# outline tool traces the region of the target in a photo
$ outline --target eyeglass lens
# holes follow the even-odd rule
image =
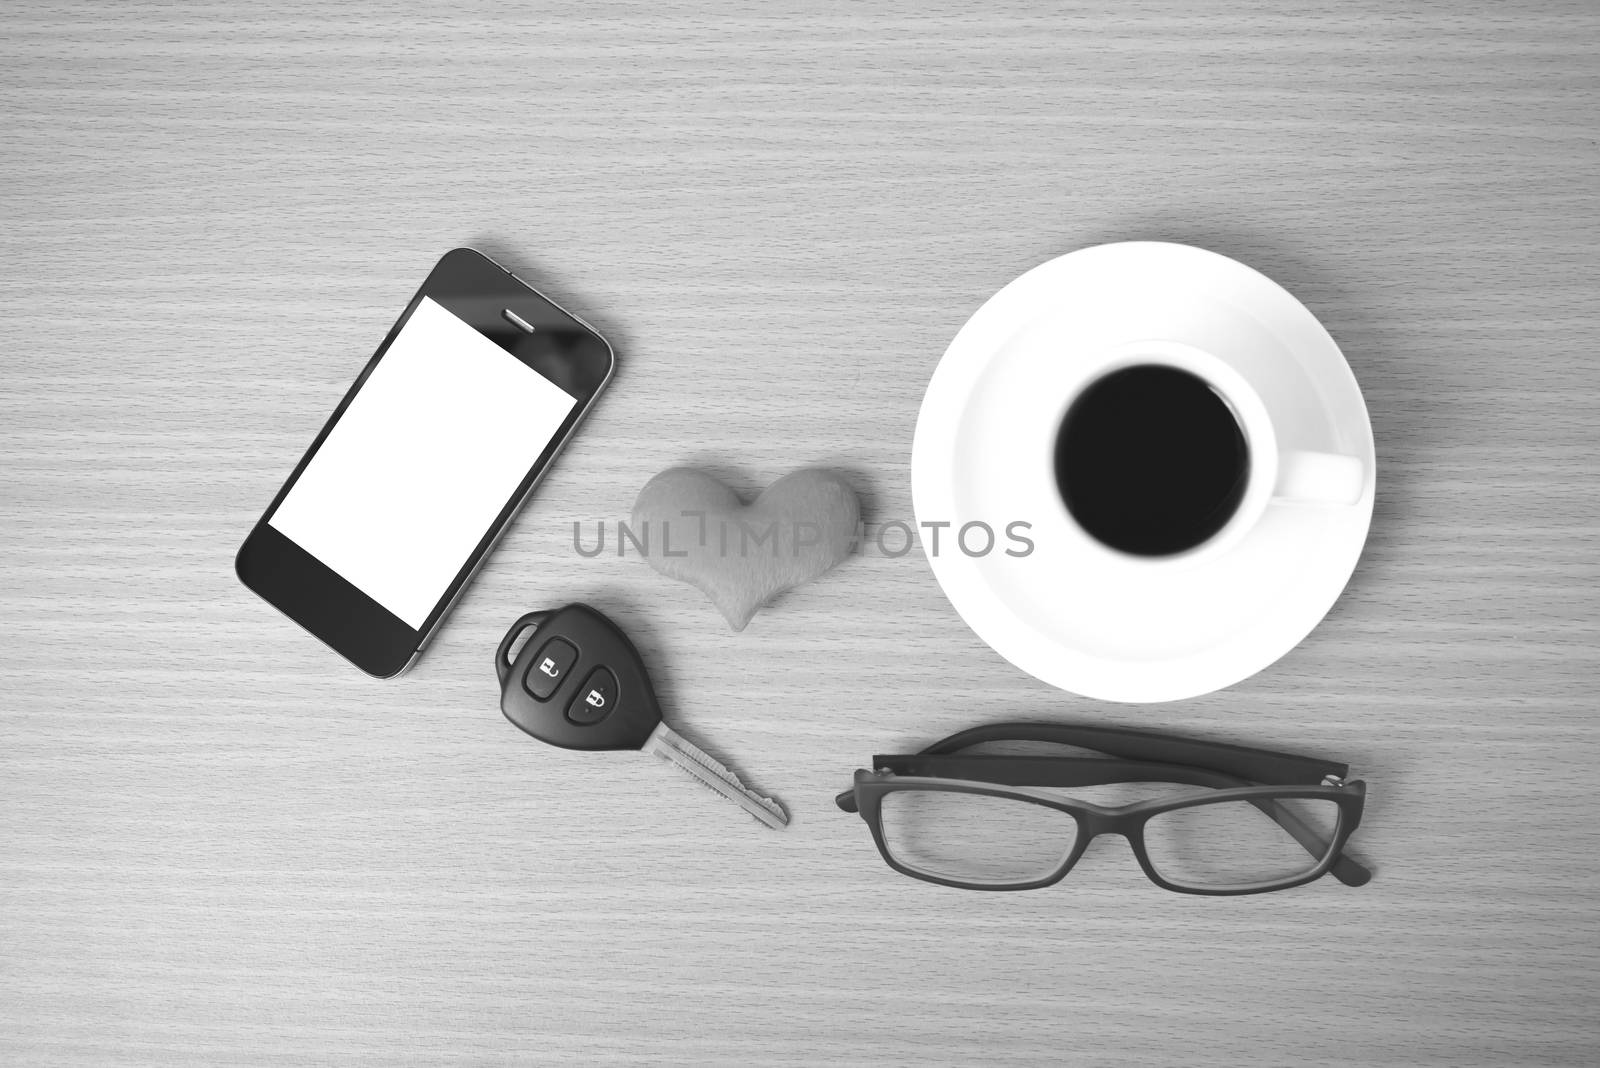
[[[1195,805],[1156,814],[1144,826],[1144,844],[1152,867],[1163,878],[1175,885],[1199,889],[1236,889],[1287,882],[1310,873],[1326,858],[1338,830],[1340,808],[1332,799],[1282,798],[1255,803],[1237,800]],[[1273,814],[1296,819],[1316,835],[1315,848],[1308,850]]]
[[[1066,812],[1025,801],[984,794],[937,790],[900,790],[883,795],[880,812],[884,843],[891,857],[904,867],[943,879],[979,885],[1008,885],[1041,880],[1059,869],[1073,849],[1078,833],[1077,821]]]

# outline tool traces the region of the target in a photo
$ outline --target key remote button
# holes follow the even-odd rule
[[[576,648],[570,643],[560,638],[550,638],[533,658],[524,679],[524,687],[532,696],[541,701],[548,700],[557,690],[576,661],[578,654]]]
[[[616,703],[618,687],[614,674],[608,668],[600,667],[592,671],[569,704],[565,714],[571,722],[581,725],[590,725],[599,722],[611,713]]]

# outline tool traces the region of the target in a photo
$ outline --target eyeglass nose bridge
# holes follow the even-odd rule
[[[1133,844],[1140,838],[1139,828],[1143,821],[1141,816],[1130,814],[1113,812],[1086,807],[1077,811],[1081,835],[1085,841],[1101,836],[1110,835],[1123,837]]]

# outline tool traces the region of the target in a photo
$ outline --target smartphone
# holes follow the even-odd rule
[[[447,253],[435,266],[246,539],[235,560],[242,583],[369,675],[391,678],[411,665],[611,377],[615,360],[610,346],[593,328],[476,250],[461,248]]]

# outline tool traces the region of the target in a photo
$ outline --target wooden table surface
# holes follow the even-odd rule
[[[312,3],[82,4],[12,0],[0,44],[0,301],[7,353],[0,385],[0,1061],[8,1065],[198,1064],[1593,1064],[1600,1056],[1600,707],[1600,346],[1600,9],[1591,3],[803,5],[413,5],[388,12]],[[1006,280],[1062,251],[1132,237],[1202,244],[1261,268],[1307,302],[1345,349],[1371,407],[1381,470],[1373,533],[1348,591],[1307,642],[1260,675],[1205,698],[1152,707],[1090,703],[1023,676],[977,640],[946,602],[921,555],[859,557],[731,633],[700,595],[631,559],[573,553],[572,523],[624,517],[644,480],[669,465],[702,464],[751,492],[797,466],[830,465],[856,480],[874,521],[911,517],[908,454],[921,392],[951,335]],[[620,353],[614,385],[412,674],[389,684],[363,678],[238,586],[231,567],[238,544],[437,255],[459,243],[483,247],[600,326]],[[872,753],[916,747],[961,727],[1018,716],[1154,727],[1347,760],[1372,786],[1359,844],[1377,879],[1238,900],[1174,896],[1147,883],[1122,843],[1099,843],[1061,886],[1027,894],[964,894],[895,876],[831,797]],[[592,600],[632,630],[679,725],[792,808],[787,832],[767,831],[647,757],[566,755],[523,738],[499,716],[489,656],[510,619],[576,598]]]

